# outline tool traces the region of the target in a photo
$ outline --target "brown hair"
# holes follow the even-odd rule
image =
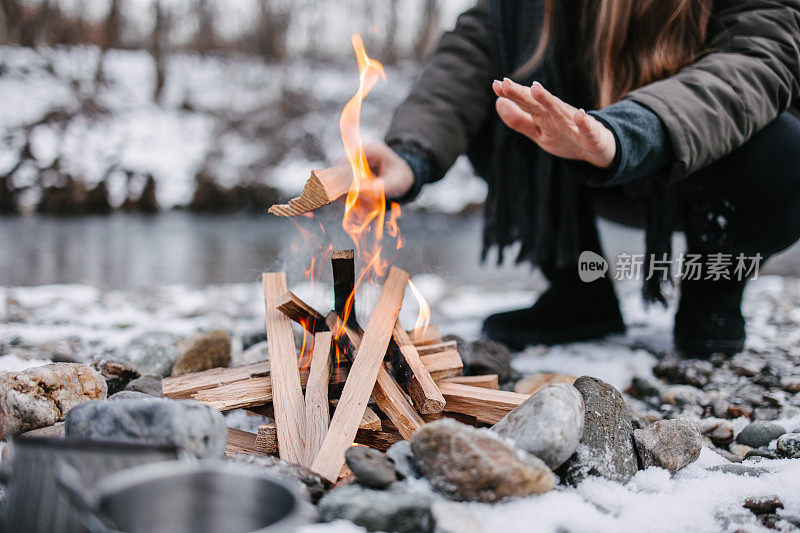
[[[590,73],[596,107],[603,107],[619,100],[629,91],[670,76],[692,62],[703,52],[712,0],[584,0],[581,25],[586,51],[586,62]],[[554,24],[556,0],[545,0],[544,22],[542,32],[532,57],[517,70],[517,74],[531,71],[544,57]]]

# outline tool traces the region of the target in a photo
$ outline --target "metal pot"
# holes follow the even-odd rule
[[[106,475],[138,465],[175,459],[178,455],[178,450],[172,447],[66,438],[17,437],[12,440],[13,450],[7,486],[7,495],[3,505],[2,518],[7,531],[33,533],[73,533],[86,531],[83,520],[70,501],[70,497],[56,481],[56,471],[59,463],[67,465],[79,473],[79,482],[84,486],[91,485]]]
[[[76,473],[66,466],[59,475],[59,482],[66,486],[86,513],[87,527],[94,533],[124,532],[131,533],[287,533],[311,521],[313,510],[310,504],[289,485],[256,467],[217,460],[207,460],[196,462],[173,461],[151,464],[118,472],[101,480],[90,490],[76,485]]]

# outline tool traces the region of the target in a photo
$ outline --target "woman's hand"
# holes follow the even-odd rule
[[[387,145],[381,141],[364,145],[364,150],[369,165],[376,179],[362,181],[360,185],[362,191],[378,194],[382,186],[386,199],[399,198],[410,190],[414,183],[414,177],[413,172],[409,164]]]
[[[498,97],[495,108],[506,125],[529,138],[550,154],[562,158],[585,161],[601,168],[608,168],[612,165],[616,152],[616,144],[613,133],[600,122],[586,113],[567,104],[551,94],[537,81],[529,89],[506,78],[501,82],[497,80],[493,82],[493,88]]]

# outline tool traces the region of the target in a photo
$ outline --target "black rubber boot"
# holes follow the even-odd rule
[[[681,284],[681,294],[679,306],[675,319],[674,340],[676,350],[689,357],[706,358],[715,353],[733,355],[743,350],[745,341],[745,322],[741,312],[741,302],[745,281],[712,280],[692,281],[683,280]]]
[[[483,333],[491,339],[505,344],[515,350],[520,350],[529,345],[542,344],[549,345],[597,339],[613,333],[623,333],[625,328],[619,308],[619,303],[610,281],[604,277],[589,283],[581,282],[577,277],[577,266],[570,276],[548,277],[552,280],[550,288],[542,294],[532,307],[524,309],[495,314],[488,317],[483,323]]]

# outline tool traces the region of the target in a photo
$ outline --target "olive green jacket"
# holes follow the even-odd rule
[[[800,93],[800,0],[716,0],[709,27],[708,52],[677,74],[632,91],[625,97],[646,107],[657,115],[668,132],[674,157],[669,170],[669,182],[676,182],[721,158],[747,142],[753,135],[787,109],[796,110]],[[454,30],[445,34],[426,63],[418,80],[395,114],[386,137],[389,142],[414,143],[429,153],[435,170],[441,175],[464,153],[494,108],[494,97],[491,87],[489,0],[480,0],[475,7],[460,16]]]

